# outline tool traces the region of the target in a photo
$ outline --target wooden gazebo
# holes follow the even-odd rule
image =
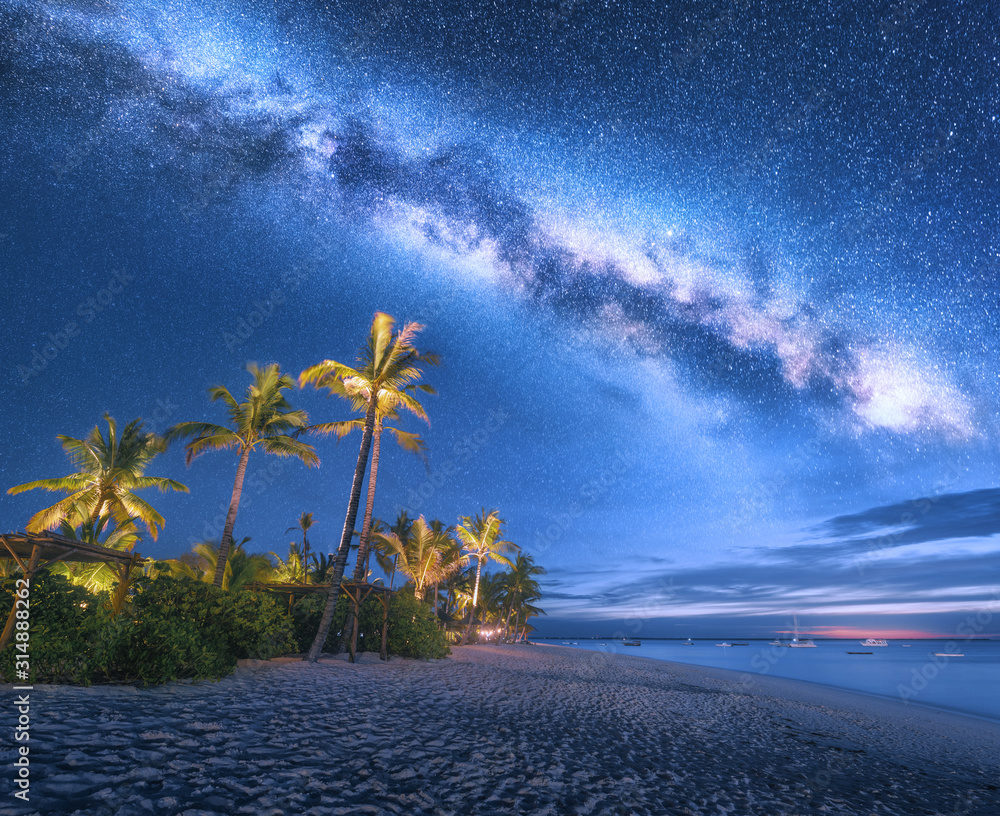
[[[341,581],[341,590],[349,597],[354,616],[355,624],[349,640],[349,662],[354,663],[356,659],[360,606],[372,593],[379,598],[383,608],[383,622],[381,634],[380,659],[388,660],[387,647],[389,600],[395,594],[395,590],[376,584],[348,581]],[[327,594],[330,589],[330,584],[258,583],[248,584],[246,588],[280,594],[287,594],[289,598],[289,612],[291,611],[295,595],[320,593]]]
[[[115,611],[121,610],[128,584],[127,578],[130,571],[143,560],[139,553],[117,550],[72,539],[50,532],[34,533],[11,532],[0,536],[0,558],[8,555],[13,558],[29,582],[36,572],[58,562],[93,563],[105,563],[111,565],[118,578],[118,585],[112,601]],[[17,603],[16,597],[0,639],[0,650],[6,647],[12,636],[16,617]]]

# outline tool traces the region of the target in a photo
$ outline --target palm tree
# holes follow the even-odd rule
[[[333,556],[323,553],[312,555],[312,575],[315,583],[320,584],[328,583],[330,575],[332,575],[335,560]]]
[[[140,537],[134,520],[129,520],[110,529],[106,529],[111,517],[102,516],[96,520],[91,519],[85,507],[77,505],[74,514],[60,522],[59,531],[62,536],[68,539],[121,551],[131,551]],[[64,561],[54,564],[51,568],[52,573],[65,575],[74,583],[82,585],[93,592],[109,589],[118,582],[120,576],[115,567],[107,563],[89,564],[78,563],[70,564]]]
[[[442,554],[442,564],[445,574],[441,580],[445,580],[468,565],[469,559],[463,554],[461,543],[452,537],[455,531],[453,527],[445,526],[443,522],[436,519],[430,523],[433,530],[444,534]],[[436,616],[438,609],[440,580],[435,583],[433,594],[433,610]]]
[[[239,460],[214,578],[214,585],[222,586],[249,455],[254,448],[261,448],[264,452],[284,457],[296,457],[309,467],[320,464],[312,446],[294,439],[289,433],[307,426],[307,414],[300,410],[293,410],[282,392],[296,385],[288,375],[281,374],[277,363],[261,369],[254,363],[249,363],[246,368],[255,381],[248,387],[245,401],[239,404],[226,387],[218,385],[208,389],[212,401],[222,400],[228,408],[230,427],[203,422],[184,422],[173,426],[164,434],[168,442],[194,436],[185,446],[187,464],[206,451],[236,448],[239,453]]]
[[[414,582],[414,596],[423,602],[426,589],[448,575],[454,567],[445,564],[443,555],[447,545],[447,533],[439,530],[435,531],[422,515],[412,525],[405,541],[392,532],[379,532],[374,535],[397,559],[397,570]]]
[[[187,486],[170,479],[143,475],[151,460],[166,448],[165,441],[152,433],[144,433],[142,419],[134,419],[118,434],[116,421],[106,413],[103,418],[109,425],[106,439],[98,425],[83,440],[61,435],[57,436],[71,461],[78,471],[66,477],[38,480],[10,488],[7,493],[14,495],[33,489],[70,493],[68,497],[33,515],[26,528],[30,533],[56,528],[64,520],[76,517],[81,508],[92,524],[103,516],[110,516],[119,525],[123,525],[133,518],[144,524],[155,541],[164,522],[163,517],[144,500],[131,491],[151,487],[189,493]]]
[[[224,578],[221,588],[225,590],[237,590],[250,583],[266,579],[271,576],[273,565],[267,556],[259,553],[247,553],[244,547],[252,538],[244,537],[241,541],[232,544],[223,568]],[[174,574],[186,576],[201,581],[214,583],[214,577],[217,573],[222,551],[221,542],[204,541],[193,545],[191,557],[184,557],[168,562]]]
[[[330,393],[364,400],[365,414],[361,444],[353,480],[346,517],[331,583],[319,629],[306,657],[307,661],[316,662],[330,629],[354,530],[363,482],[370,452],[380,402],[386,407],[403,407],[420,417],[427,418],[424,410],[410,392],[415,389],[428,390],[426,386],[416,385],[422,375],[421,364],[436,365],[439,361],[437,355],[419,352],[412,343],[423,326],[415,322],[407,323],[399,332],[395,331],[395,319],[379,311],[374,317],[366,346],[358,356],[359,368],[355,369],[333,360],[327,360],[303,371],[299,383],[327,388]],[[359,548],[358,560],[363,564],[366,554]]]
[[[389,577],[389,589],[393,588],[396,569],[398,558],[391,546],[387,545],[383,539],[373,535],[372,544],[378,565]],[[373,523],[373,532],[387,532],[392,533],[405,544],[408,540],[413,522],[409,517],[405,510],[399,512],[396,522],[388,527],[382,522]]]
[[[395,394],[384,389],[379,395],[371,445],[371,461],[365,510],[359,537],[358,554],[353,576],[353,581],[360,581],[367,568],[368,555],[371,539],[373,511],[380,456],[380,441],[383,430],[389,431],[401,448],[418,455],[426,461],[426,445],[418,434],[404,431],[385,423],[399,420],[399,414],[395,407]],[[309,426],[306,431],[323,434],[333,434],[340,438],[355,430],[364,430],[365,418],[361,416],[352,419]],[[363,389],[356,383],[352,383],[349,397],[355,410],[365,411],[367,405],[365,397],[367,385]],[[433,389],[426,385],[417,386],[411,384],[403,390],[411,391],[419,388],[433,394]],[[415,398],[412,404],[419,405]],[[426,414],[422,414],[422,418],[427,420]]]
[[[470,517],[461,518],[456,534],[470,558],[476,560],[476,571],[469,623],[460,645],[465,645],[470,637],[474,622],[482,569],[485,561],[492,560],[510,567],[512,562],[503,554],[518,551],[517,545],[500,538],[504,522],[499,516],[497,511],[493,510],[488,513],[484,510],[474,518]]]
[[[510,572],[505,575],[509,594],[509,608],[507,618],[508,626],[511,612],[516,611],[514,633],[516,641],[522,612],[532,611],[536,614],[546,614],[532,606],[531,602],[537,600],[541,597],[541,590],[535,576],[548,574],[544,568],[535,564],[533,556],[519,553],[514,561]]]
[[[303,577],[303,583],[308,583],[308,571],[309,543],[307,537],[307,532],[315,522],[314,522],[312,513],[303,512],[300,518],[297,526],[290,527],[286,530],[286,534],[293,531],[300,530],[302,533],[302,545],[301,558]]]
[[[269,554],[277,563],[274,568],[274,579],[283,583],[295,583],[304,569],[304,563],[298,542],[289,542],[288,557],[284,559],[272,550]]]

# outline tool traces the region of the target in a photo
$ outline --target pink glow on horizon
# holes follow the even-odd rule
[[[955,632],[935,632],[913,629],[885,629],[874,627],[866,629],[848,626],[812,626],[802,628],[808,631],[808,634],[814,637],[833,638],[876,638],[901,640],[918,639],[935,639],[956,638]],[[782,632],[779,634],[794,634],[791,632]],[[805,632],[800,631],[800,636]]]

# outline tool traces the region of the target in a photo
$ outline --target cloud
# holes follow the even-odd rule
[[[921,497],[904,502],[874,507],[858,513],[834,517],[813,528],[814,532],[831,538],[845,540],[849,546],[864,545],[900,546],[909,544],[956,539],[993,536],[1000,532],[1000,488],[992,488],[973,491]]]

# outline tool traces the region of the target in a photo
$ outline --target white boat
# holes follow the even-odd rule
[[[695,645],[693,641],[689,638],[681,644],[687,646],[691,646]]]
[[[786,642],[779,639],[777,639],[770,642],[769,641],[769,645],[773,646],[784,647],[788,645]]]
[[[798,632],[797,615],[793,616],[794,622],[795,634],[791,642],[787,645],[792,648],[816,648],[816,644],[809,638],[801,639],[798,636]]]
[[[861,645],[869,647],[887,647],[888,643],[886,639],[869,638],[863,641],[860,641]]]
[[[623,639],[622,644],[624,646],[634,646],[638,647],[642,645],[640,640],[629,640]]]
[[[722,642],[724,643],[715,644],[715,646],[720,647],[731,647],[732,645],[733,644],[726,642]]]

